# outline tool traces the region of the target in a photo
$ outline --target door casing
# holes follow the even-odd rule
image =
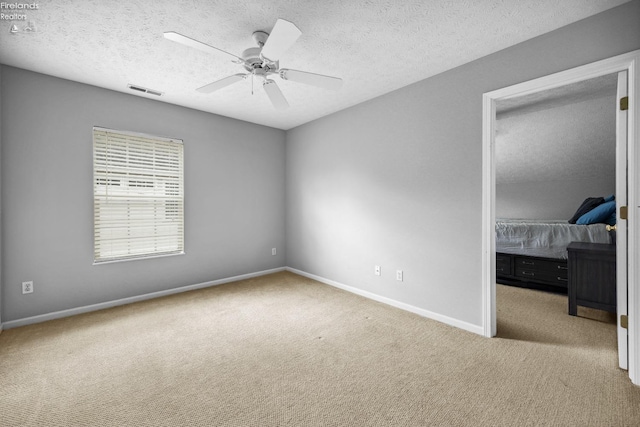
[[[531,94],[626,70],[628,74],[628,91],[629,95],[627,160],[628,164],[628,218],[627,222],[628,238],[627,252],[629,261],[627,266],[628,278],[628,349],[629,377],[634,384],[640,385],[640,318],[638,311],[640,307],[640,288],[638,274],[640,267],[637,251],[640,246],[640,228],[636,222],[640,217],[640,185],[636,168],[640,163],[640,150],[636,150],[640,143],[640,105],[638,101],[640,97],[640,49],[628,53],[500,89],[483,94],[483,150],[482,253],[482,286],[483,334],[488,337],[494,337],[497,331],[496,312],[495,208],[495,148],[496,102],[502,100]]]

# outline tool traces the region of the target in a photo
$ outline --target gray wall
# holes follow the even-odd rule
[[[482,204],[482,93],[627,52],[640,48],[640,2],[632,2],[375,99],[294,129],[287,132],[287,264],[291,267],[478,326],[482,324],[481,266]],[[395,281],[395,269],[404,269],[404,282]],[[382,265],[382,277],[373,275],[374,264]]]
[[[567,220],[571,218],[582,202],[588,197],[606,197],[615,193],[615,175],[606,177],[586,178],[579,179],[537,182],[527,182],[496,184],[496,218],[560,220]]]
[[[2,71],[2,158],[3,254],[2,320],[6,321],[250,273],[285,266],[285,216],[285,132],[142,98],[3,66]],[[92,129],[93,125],[183,139],[185,146],[185,255],[93,266]],[[34,294],[21,295],[21,281],[34,280]],[[280,249],[277,256],[270,255],[272,246]]]
[[[559,100],[554,100],[532,111],[522,109],[498,116],[495,145],[496,175],[496,218],[569,219],[586,197],[607,196],[615,193],[616,88],[612,86],[610,95],[579,102],[558,105]]]

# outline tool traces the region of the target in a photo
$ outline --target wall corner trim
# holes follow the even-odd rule
[[[446,324],[473,333],[484,336],[484,330],[482,326],[472,324],[433,312],[382,296],[350,286],[309,273],[286,266],[285,270],[317,281],[346,291],[382,303],[416,314],[420,316]]]
[[[285,267],[277,268],[220,279],[156,292],[130,297],[64,310],[24,318],[10,321],[0,324],[0,330],[14,328],[47,321],[100,310],[170,295],[195,290],[248,279],[284,271]]]

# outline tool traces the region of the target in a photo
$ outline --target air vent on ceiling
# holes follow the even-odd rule
[[[154,95],[158,96],[162,96],[163,93],[159,91],[142,87],[137,85],[128,84],[128,88],[137,91]]]

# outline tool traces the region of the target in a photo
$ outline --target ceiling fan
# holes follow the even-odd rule
[[[295,43],[302,33],[293,23],[282,19],[278,19],[270,34],[263,31],[255,31],[252,36],[258,47],[252,47],[245,50],[238,56],[175,32],[164,32],[164,38],[206,52],[224,53],[234,58],[233,62],[242,65],[246,72],[232,75],[195,89],[203,93],[210,93],[251,77],[261,79],[265,91],[271,102],[276,109],[286,109],[289,105],[277,84],[270,77],[275,74],[279,75],[283,80],[288,80],[327,89],[338,90],[342,84],[342,79],[334,77],[302,71],[279,68],[279,57]]]

